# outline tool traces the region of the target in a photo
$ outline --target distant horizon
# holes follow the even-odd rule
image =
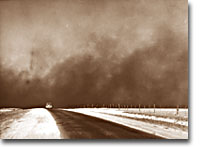
[[[110,104],[104,105],[105,106],[98,104],[99,105],[89,104],[87,105],[89,106],[85,105],[75,105],[59,106],[54,106],[52,107],[56,109],[57,108],[140,108],[143,109],[153,108],[155,107],[153,105],[149,106],[145,105],[145,106],[141,104],[140,107],[138,106],[140,105],[131,105],[133,106],[126,104],[121,104],[121,106],[119,107],[118,104],[113,104],[115,105],[114,107],[112,106],[110,107]],[[17,108],[24,109],[39,108],[45,108],[45,104],[44,106],[40,105],[39,107],[39,105],[37,106],[22,107],[18,106],[10,106],[0,107],[0,109],[5,108]],[[188,108],[189,107],[185,105],[181,105],[167,106],[162,106],[158,105],[154,108]]]

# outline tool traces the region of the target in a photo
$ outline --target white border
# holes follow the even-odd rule
[[[30,141],[26,142],[24,141],[6,142],[1,140],[0,145],[1,148],[7,147],[8,148],[14,147],[15,148],[36,148],[34,147],[41,148],[47,147],[50,148],[55,148],[62,147],[64,148],[72,146],[74,148],[78,147],[85,148],[83,147],[90,148],[99,148],[106,147],[123,148],[121,147],[128,148],[138,147],[142,148],[146,147],[151,148],[151,147],[156,148],[160,148],[162,145],[162,148],[167,147],[173,148],[195,147],[199,147],[200,143],[200,106],[200,43],[200,0],[189,0],[190,10],[190,17],[189,21],[190,25],[190,48],[189,46],[190,54],[190,97],[189,95],[190,103],[190,139],[188,142],[180,141],[163,141],[159,142],[155,140],[151,141],[147,141],[139,140],[140,141],[133,140],[131,143],[131,140],[123,142],[122,141],[118,142],[117,140],[109,142],[107,141],[100,142],[96,141],[95,142],[83,141],[60,141],[62,142],[54,141]]]

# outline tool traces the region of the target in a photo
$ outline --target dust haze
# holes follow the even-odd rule
[[[156,104],[164,106],[188,105],[188,5],[186,0],[121,0],[117,1],[111,0],[69,0],[47,1],[29,1],[18,0],[14,1],[0,1],[0,107],[28,107],[43,106],[47,101],[51,101],[57,107],[65,107],[69,105],[94,104],[131,104],[136,105],[141,104],[145,105]]]

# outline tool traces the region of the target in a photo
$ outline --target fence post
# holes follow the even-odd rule
[[[120,104],[118,104],[118,108],[120,111]]]
[[[176,114],[177,116],[179,113],[179,105],[177,105]]]
[[[139,113],[140,111],[140,103],[139,105]]]

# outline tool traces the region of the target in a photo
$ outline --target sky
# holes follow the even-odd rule
[[[168,106],[187,105],[188,97],[188,5],[186,0],[121,0],[117,1],[111,0],[61,0],[55,1],[51,0],[45,1],[7,0],[9,1],[0,1],[0,103],[0,107],[14,106],[19,107],[28,107],[44,105],[47,101],[51,101],[55,106],[60,107],[69,105],[92,104],[147,104],[156,104]]]

